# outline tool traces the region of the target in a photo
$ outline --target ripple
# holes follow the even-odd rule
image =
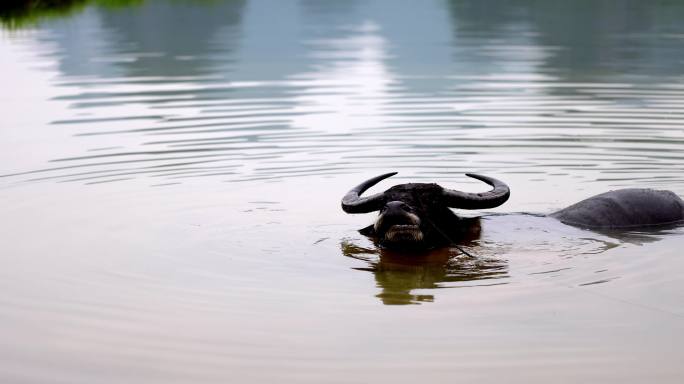
[[[97,154],[63,156],[52,160],[69,166],[20,171],[5,175],[14,177],[38,172],[52,174],[29,181],[57,180],[94,182],[98,177],[113,180],[111,176],[151,177],[158,178],[220,177],[225,180],[276,178],[288,167],[300,167],[300,175],[313,175],[333,169],[348,170],[367,168],[366,160],[389,159],[405,168],[428,168],[428,174],[438,175],[431,157],[467,156],[493,167],[520,174],[581,173],[589,168],[614,173],[629,172],[631,179],[658,182],[652,175],[664,172],[663,167],[678,166],[682,161],[684,113],[658,104],[659,97],[681,95],[680,91],[671,84],[641,86],[637,83],[561,82],[551,76],[451,76],[446,79],[424,76],[420,80],[452,82],[453,86],[446,94],[423,94],[407,90],[400,77],[379,85],[382,94],[368,94],[366,87],[354,77],[321,79],[315,72],[292,80],[213,83],[206,79],[185,78],[171,82],[162,78],[81,79],[77,82],[62,82],[59,87],[78,91],[56,99],[71,101],[76,109],[88,109],[90,117],[55,120],[53,124],[65,127],[77,137],[88,138],[90,151],[97,150]],[[155,165],[141,169],[97,169],[111,164],[134,164],[151,161]],[[629,180],[621,177],[597,177],[586,174],[586,178],[613,186],[612,182]],[[58,173],[73,168],[86,168],[87,179]],[[141,106],[135,116],[115,114],[132,103]],[[637,96],[642,106],[637,110],[622,104]],[[178,160],[192,161],[192,168],[174,168]],[[541,157],[538,152],[552,148],[553,152]],[[251,175],[241,164],[251,162]],[[307,167],[289,161],[305,161],[309,159]],[[165,137],[161,140],[149,140],[150,135]],[[230,92],[223,101],[214,97]],[[122,161],[89,161],[110,158]],[[554,95],[555,90],[563,90],[564,95]],[[232,172],[216,172],[216,168]]]
[[[681,227],[641,233],[592,232],[566,226],[543,215],[596,193],[620,187],[660,187],[684,195],[684,80],[682,76],[682,6],[638,1],[617,8],[601,0],[593,3],[499,2],[496,7],[477,1],[230,1],[197,3],[149,0],[132,9],[84,7],[65,19],[47,19],[27,30],[0,35],[0,76],[11,95],[3,99],[0,181],[3,198],[0,315],[3,321],[2,378],[8,382],[325,382],[344,374],[347,381],[502,381],[521,373],[520,381],[649,382],[676,382],[681,379],[682,289]],[[509,183],[514,195],[497,213],[457,212],[483,218],[481,238],[457,247],[411,256],[384,251],[354,231],[372,218],[344,215],[339,208],[340,194],[366,177],[393,170],[402,172],[376,189],[398,182],[425,181],[480,192],[482,185],[461,175],[468,171],[491,174]]]
[[[672,106],[684,87],[674,82],[644,83],[639,76],[618,81],[589,79],[564,79],[556,74],[527,72],[479,75],[475,74],[413,75],[394,71],[386,63],[393,61],[392,48],[379,29],[371,23],[335,38],[313,38],[304,42],[311,55],[306,57],[314,66],[281,79],[240,79],[228,81],[220,75],[98,77],[94,76],[62,77],[56,83],[62,93],[52,99],[70,104],[74,111],[88,114],[52,121],[85,145],[85,153],[66,153],[48,160],[69,166],[7,171],[4,178],[40,173],[46,176],[24,179],[33,182],[52,180],[87,182],[121,176],[138,178],[219,177],[224,181],[254,180],[298,173],[305,177],[335,169],[349,173],[362,169],[385,169],[374,159],[385,159],[404,169],[420,169],[423,177],[444,175],[439,158],[451,159],[453,174],[465,171],[458,160],[468,159],[477,168],[499,169],[514,174],[554,175],[572,173],[612,188],[616,182],[629,180],[618,175],[626,171],[633,180],[663,182],[651,176],[681,163],[683,114]],[[486,46],[486,54],[503,50],[519,52],[508,59],[522,63],[538,61],[532,45],[491,43]],[[413,82],[440,84],[439,91],[411,89]],[[477,37],[468,37],[466,46],[479,44]],[[615,177],[597,177],[595,172],[613,173]],[[83,167],[78,174],[60,172]],[[142,168],[136,163],[153,163]],[[101,168],[120,164],[116,169]],[[117,55],[115,59],[135,55]]]
[[[258,73],[259,60],[231,49],[169,55],[116,48],[116,41],[97,44],[91,64],[103,72],[81,73],[67,66],[68,55],[77,51],[60,40],[65,32],[48,31],[16,42],[23,45],[48,40],[56,48],[41,50],[41,59],[52,61],[59,71],[50,81],[50,102],[63,105],[66,112],[48,121],[51,132],[59,132],[41,166],[22,166],[21,161],[4,168],[0,177],[7,182],[78,184],[115,186],[141,180],[154,187],[200,184],[209,180],[257,185],[267,182],[283,182],[285,187],[315,175],[334,180],[352,174],[401,170],[410,180],[457,182],[465,170],[502,174],[514,184],[514,197],[520,206],[549,210],[588,192],[627,186],[652,186],[684,192],[684,176],[679,175],[684,163],[684,114],[681,110],[684,87],[680,76],[660,73],[605,76],[581,69],[572,77],[558,68],[544,67],[572,47],[543,43],[544,33],[520,30],[510,36],[490,36],[467,29],[450,43],[434,41],[430,57],[437,58],[446,51],[456,55],[429,68],[407,60],[418,56],[401,56],[403,40],[380,27],[377,21],[365,21],[319,35],[315,28],[294,39],[301,50],[291,59],[296,65],[275,73]],[[454,248],[438,258],[439,262],[418,263],[384,256],[370,248],[359,254],[383,291],[379,296],[386,303],[412,303],[434,300],[434,293],[414,294],[414,290],[517,284],[523,275],[545,277],[580,276],[567,285],[586,286],[611,283],[619,275],[588,277],[577,264],[562,264],[579,256],[599,255],[631,241],[557,229],[553,235],[527,238],[520,234],[532,228],[548,230],[549,223],[512,228],[499,218],[486,218],[500,227],[474,247],[478,259],[463,258]],[[196,73],[190,65],[174,75],[149,75],[155,60],[169,64],[168,57],[192,58],[188,63],[208,59],[225,62],[226,66]],[[500,255],[526,255],[536,253],[545,256],[511,264]],[[653,63],[632,62],[651,72]],[[136,71],[121,71],[140,64]]]

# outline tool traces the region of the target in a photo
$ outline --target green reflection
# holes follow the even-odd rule
[[[5,0],[0,5],[0,25],[7,29],[17,29],[35,25],[44,20],[49,19],[70,16],[83,10],[88,6],[95,6],[112,9],[142,4],[147,0]],[[195,4],[210,3],[215,3],[222,0],[169,0],[175,2],[182,2]]]
[[[344,240],[340,243],[343,255],[366,262],[367,266],[354,269],[373,273],[377,285],[382,291],[376,295],[385,305],[395,305],[418,304],[424,302],[431,302],[435,300],[434,294],[427,292],[414,292],[418,290],[429,290],[441,288],[462,287],[477,285],[506,284],[502,280],[482,284],[483,280],[508,278],[508,267],[506,261],[498,258],[480,257],[470,257],[466,256],[455,248],[442,248],[418,254],[404,254],[378,248],[368,248],[359,246],[348,240]]]
[[[126,6],[143,3],[146,0],[11,0],[3,2],[0,6],[0,23],[4,28],[13,29],[34,25],[45,19],[68,16],[81,11],[88,5],[94,5],[104,7],[113,8]]]

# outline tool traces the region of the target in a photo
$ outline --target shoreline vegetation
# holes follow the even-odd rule
[[[43,20],[67,16],[81,11],[90,5],[112,8],[141,4],[146,0],[3,0],[0,4],[0,25],[6,29],[17,29],[38,24]]]

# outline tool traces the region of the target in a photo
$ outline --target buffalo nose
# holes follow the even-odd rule
[[[405,213],[410,211],[410,208],[404,203],[400,201],[391,201],[386,204],[384,208],[384,213],[385,215],[390,214],[405,214]]]
[[[386,223],[394,225],[395,224],[417,224],[416,221],[417,220],[416,216],[413,212],[412,208],[403,202],[399,201],[391,201],[386,204],[382,212],[381,211],[381,216],[384,218]]]

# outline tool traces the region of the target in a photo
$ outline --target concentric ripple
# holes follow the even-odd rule
[[[534,25],[511,25],[517,34],[483,34],[482,28],[458,30],[457,34],[440,35],[448,24],[444,18],[424,32],[432,45],[417,47],[393,29],[401,16],[356,19],[354,14],[328,15],[336,21],[328,25],[315,18],[302,26],[300,35],[283,33],[281,45],[292,49],[283,66],[265,64],[282,58],[277,51],[253,51],[265,43],[267,33],[251,31],[249,23],[259,23],[261,2],[232,2],[196,10],[206,29],[191,32],[212,37],[208,46],[195,46],[182,41],[177,45],[149,45],[143,31],[122,30],[123,25],[144,23],[153,12],[183,12],[185,7],[154,0],[135,12],[88,12],[69,22],[50,24],[26,38],[16,39],[14,46],[39,44],[49,48],[48,56],[58,70],[53,101],[66,106],[72,113],[50,120],[51,129],[66,133],[40,166],[31,168],[15,163],[2,174],[15,180],[95,183],[143,178],[153,185],[214,176],[223,181],[272,180],[302,176],[381,171],[388,168],[407,169],[427,179],[472,170],[524,175],[529,179],[573,178],[572,182],[592,182],[606,188],[629,185],[664,185],[681,191],[684,114],[681,110],[684,88],[681,79],[664,71],[656,79],[637,73],[567,75],[562,69],[547,66],[573,46],[550,45],[545,41],[554,37],[534,33]],[[73,25],[97,37],[102,41],[90,48],[90,68],[69,58],[83,54],[67,43],[74,37]],[[202,19],[214,11],[233,15],[227,20]],[[457,19],[470,11],[459,6],[450,10]],[[672,37],[659,43],[666,49],[678,41]],[[635,42],[652,41],[650,36],[635,35]],[[151,74],[163,72],[171,65],[175,71],[160,77]],[[416,62],[424,54],[435,61]],[[287,5],[282,12],[295,11]],[[444,58],[449,52],[458,58]]]

